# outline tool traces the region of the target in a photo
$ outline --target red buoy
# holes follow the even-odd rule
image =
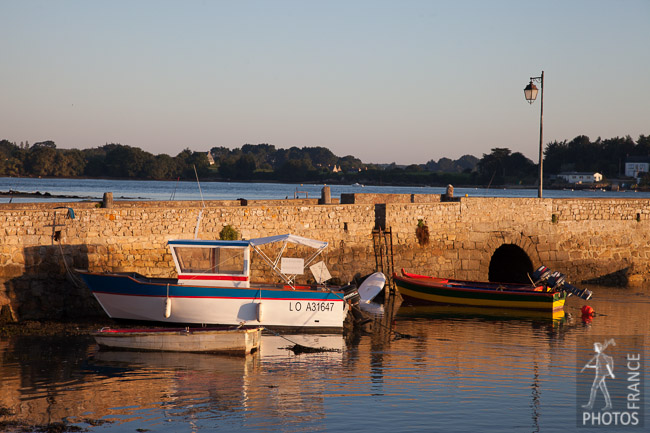
[[[587,305],[585,305],[581,308],[581,312],[583,316],[590,316],[590,317],[594,315],[594,311],[593,308]]]

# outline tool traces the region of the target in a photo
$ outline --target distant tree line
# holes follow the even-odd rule
[[[473,171],[478,159],[468,155],[455,161],[445,158],[420,165],[398,166],[394,163],[385,165],[365,164],[359,159],[351,155],[340,157],[323,147],[309,147],[282,149],[269,144],[246,144],[240,148],[213,147],[209,152],[197,152],[186,149],[174,157],[164,154],[155,155],[138,148],[114,143],[90,149],[58,149],[53,141],[49,140],[32,144],[24,143],[16,144],[3,139],[0,143],[0,176],[90,177],[163,180],[180,179],[195,179],[194,168],[203,180],[314,182],[360,182],[384,184],[442,184],[457,180],[460,173]]]
[[[174,157],[164,154],[155,155],[138,148],[114,143],[91,149],[57,149],[53,141],[16,144],[3,139],[0,143],[0,176],[87,177],[168,180],[179,178],[193,180],[195,168],[202,180],[264,181],[380,184],[391,185],[420,185],[443,186],[447,184],[480,186],[501,185],[534,185],[537,181],[537,164],[518,152],[512,152],[507,148],[494,147],[480,159],[467,154],[456,160],[446,158],[405,166],[394,164],[366,164],[352,155],[340,157],[323,147],[292,147],[284,149],[268,144],[246,144],[239,148],[214,147],[208,152],[198,152],[185,149]],[[545,146],[544,174],[555,174],[565,171],[601,172],[605,177],[620,177],[624,167],[625,159],[631,156],[650,156],[650,136],[641,135],[636,142],[629,137],[591,141],[585,136],[579,136],[570,141],[552,142]]]
[[[210,150],[217,172],[222,179],[243,180],[273,180],[295,182],[358,182],[378,184],[440,184],[457,178],[456,175],[465,171],[470,172],[475,168],[478,158],[468,155],[454,161],[442,157],[439,162],[431,161],[421,165],[398,166],[394,163],[382,165],[364,163],[359,159],[351,155],[340,157],[323,147],[292,147],[288,149],[279,149],[269,144],[261,144],[255,145],[247,144],[239,148],[231,150],[223,147],[215,147]]]
[[[592,142],[587,136],[581,135],[570,141],[555,141],[546,145],[544,155],[544,171],[550,173],[557,173],[570,171],[587,172],[598,172],[609,178],[615,178],[624,176],[624,170],[625,162],[628,157],[650,157],[650,135],[640,135],[636,142],[629,136],[604,139],[599,138]]]
[[[544,150],[544,177],[565,172],[597,172],[610,179],[624,177],[624,170],[626,159],[630,157],[645,157],[650,158],[650,136],[640,135],[636,143],[630,136],[605,139],[599,138],[592,142],[587,136],[581,135],[570,141],[554,141],[547,144]],[[534,185],[538,180],[538,165],[518,152],[512,153],[508,148],[492,148],[490,154],[484,154],[482,158],[477,165],[477,170],[473,174],[473,184],[480,185]]]
[[[75,149],[58,149],[53,141],[46,141],[35,143],[30,146],[28,142],[18,145],[3,139],[0,143],[0,176],[78,177],[125,178],[140,179],[165,179],[190,178],[194,177],[194,166],[199,171],[205,173],[209,164],[206,152],[196,152],[186,149],[174,157],[165,154],[155,155],[134,147],[117,144],[107,144],[101,147],[81,150]]]

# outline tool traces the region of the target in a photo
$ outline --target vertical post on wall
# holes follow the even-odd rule
[[[533,81],[540,82],[541,86],[541,99],[540,122],[539,152],[539,177],[538,198],[542,198],[543,184],[543,106],[544,84],[544,72],[543,70],[540,77],[530,77],[530,82],[524,89],[525,98],[531,105],[536,98],[539,91]]]
[[[542,71],[541,76],[541,96],[540,103],[541,107],[540,112],[540,127],[539,150],[539,181],[538,198],[542,198],[542,194],[543,186],[542,188],[543,180],[543,120],[544,98],[544,71]]]

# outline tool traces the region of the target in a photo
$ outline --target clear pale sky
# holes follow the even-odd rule
[[[280,148],[324,145],[339,156],[353,155],[365,162],[411,164],[470,154],[480,157],[496,146],[518,151],[538,162],[540,100],[529,106],[522,93],[530,78],[545,72],[544,115],[544,143],[587,135],[593,140],[629,135],[634,139],[650,133],[650,0],[472,1],[358,0],[178,1],[0,0],[0,138],[14,142],[54,140],[59,148],[92,148],[115,142],[157,153],[177,154],[185,148],[204,151],[218,145],[233,148],[266,142]]]

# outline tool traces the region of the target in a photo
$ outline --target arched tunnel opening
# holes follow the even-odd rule
[[[533,273],[533,264],[525,251],[518,246],[513,244],[503,244],[495,251],[490,261],[488,279],[492,282],[530,283],[528,275]]]

